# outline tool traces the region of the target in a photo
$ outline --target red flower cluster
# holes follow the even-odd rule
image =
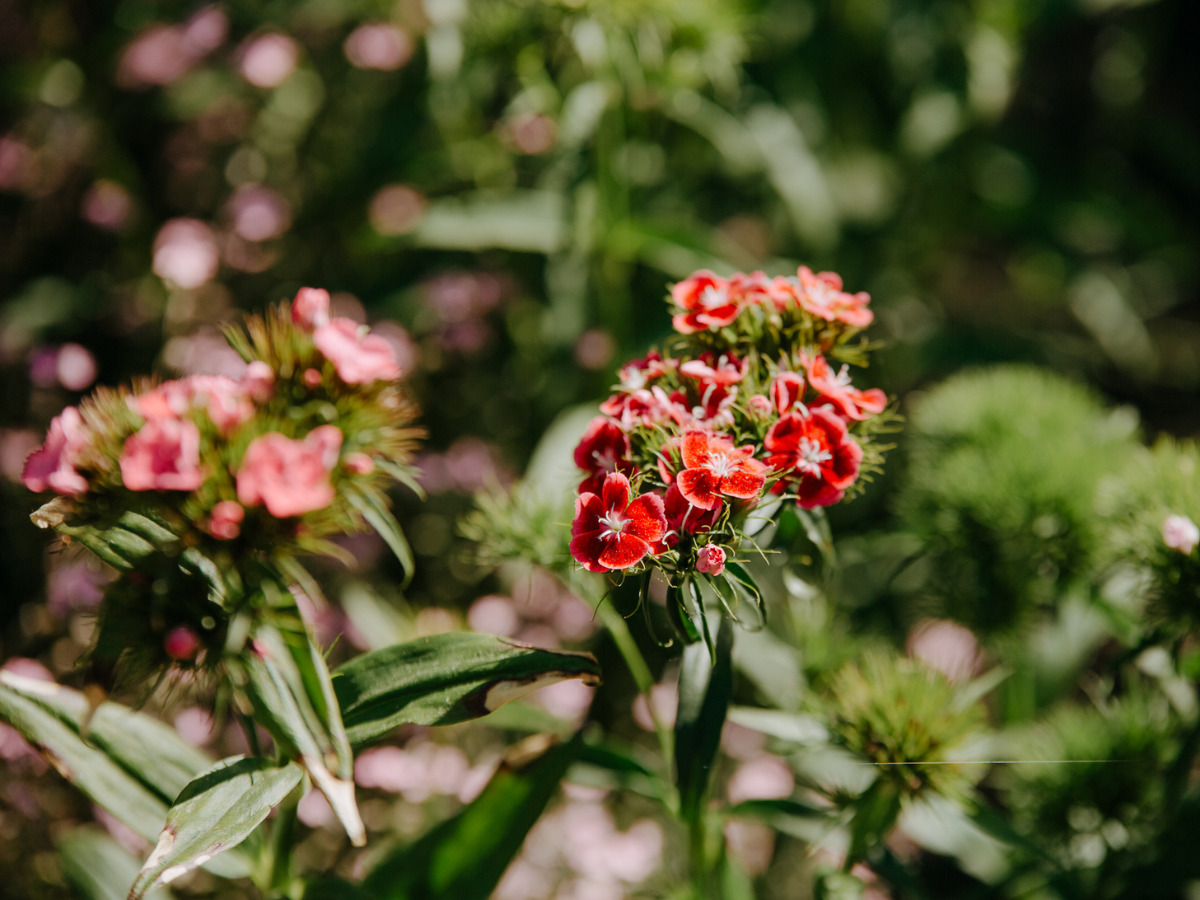
[[[622,366],[619,382],[575,449],[575,462],[585,474],[579,486],[570,552],[589,571],[625,570],[649,564],[671,573],[719,576],[735,555],[747,513],[772,495],[792,498],[804,510],[840,502],[859,479],[871,430],[868,422],[884,411],[888,398],[878,389],[862,390],[852,385],[847,360],[860,363],[864,351],[846,342],[873,320],[867,293],[844,293],[840,276],[801,267],[795,277],[769,277],[760,272],[723,277],[700,271],[670,288],[672,319],[677,335],[665,348]]]

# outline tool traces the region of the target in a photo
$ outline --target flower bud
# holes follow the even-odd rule
[[[214,506],[210,516],[208,531],[212,536],[221,540],[232,540],[240,535],[240,527],[245,515],[244,509],[238,502],[229,500],[219,502]]]
[[[167,656],[174,660],[181,662],[189,662],[194,660],[201,646],[201,641],[193,629],[185,625],[180,625],[168,632],[163,641],[163,649]]]
[[[717,576],[723,573],[726,560],[726,552],[722,547],[710,543],[701,548],[697,553],[696,571],[702,574]]]
[[[369,475],[375,470],[375,464],[373,459],[368,455],[364,453],[355,451],[347,454],[345,458],[344,463],[346,470],[352,474],[357,475]]]

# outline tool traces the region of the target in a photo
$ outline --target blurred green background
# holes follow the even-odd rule
[[[799,263],[842,273],[849,290],[872,293],[879,349],[867,380],[902,399],[956,371],[985,363],[1030,362],[1062,372],[1138,412],[1145,434],[1195,434],[1200,416],[1200,108],[1199,5],[1192,0],[908,0],[562,0],[439,0],[180,3],[11,1],[0,3],[0,480],[0,657],[34,657],[66,679],[88,637],[85,612],[98,590],[95,577],[62,565],[27,519],[35,501],[19,483],[20,468],[54,414],[91,388],[143,374],[218,371],[232,364],[218,332],[221,321],[291,296],[302,284],[329,288],[339,312],[367,321],[395,342],[430,437],[421,461],[429,501],[396,497],[418,558],[418,578],[403,598],[394,591],[395,571],[371,541],[357,543],[365,580],[406,614],[463,617],[472,600],[502,585],[472,565],[455,525],[475,491],[522,473],[541,435],[561,411],[602,398],[619,364],[666,334],[665,285],[700,267],[791,274]],[[867,496],[838,513],[844,534],[887,523],[898,463]],[[860,617],[883,628],[909,625],[883,602],[864,604]],[[13,815],[4,815],[0,869],[22,852]],[[1074,441],[1061,453],[1083,455],[1091,445]]]

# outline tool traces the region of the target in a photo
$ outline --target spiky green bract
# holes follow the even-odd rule
[[[896,795],[910,799],[929,792],[952,798],[964,796],[983,775],[984,765],[970,760],[972,739],[980,738],[987,725],[983,709],[973,694],[918,662],[881,651],[867,651],[860,661],[846,665],[831,676],[824,697],[831,739],[876,768],[876,782],[890,785]]]
[[[565,573],[570,560],[561,524],[569,519],[571,512],[565,495],[559,505],[549,501],[530,483],[517,483],[508,492],[498,488],[478,493],[475,498],[475,508],[459,521],[459,533],[471,543],[474,559],[483,567],[495,567],[507,562],[519,562],[538,565],[550,570]]]
[[[1093,393],[1059,376],[1029,367],[1007,366],[965,373],[951,378],[911,404],[905,442],[909,472],[896,506],[907,527],[924,539],[932,564],[926,590],[941,608],[940,613],[966,623],[985,636],[1011,630],[1021,624],[1040,604],[1050,604],[1071,580],[1088,575],[1104,532],[1096,508],[1097,489],[1104,477],[1117,471],[1138,442],[1135,415],[1124,409],[1108,409]]]
[[[1200,524],[1200,449],[1195,442],[1162,438],[1151,449],[1137,448],[1104,499],[1110,510],[1109,550],[1113,558],[1126,562],[1144,575],[1147,595],[1146,624],[1170,634],[1181,635],[1200,626],[1200,549],[1193,547],[1189,553],[1168,545],[1163,532],[1165,522],[1169,516],[1181,516]]]
[[[1025,733],[1009,752],[1024,763],[1005,766],[999,773],[999,784],[1018,827],[1072,867],[1089,868],[1099,865],[1112,852],[1145,844],[1152,837],[1166,801],[1166,772],[1179,752],[1181,723],[1164,696],[1137,688],[1119,700],[1096,706],[1063,706]]]

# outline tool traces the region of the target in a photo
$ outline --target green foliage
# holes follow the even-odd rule
[[[824,701],[832,740],[877,768],[871,808],[898,808],[899,800],[932,793],[948,797],[964,797],[983,774],[983,767],[969,756],[983,734],[987,718],[973,693],[948,681],[945,676],[914,661],[872,651],[831,675]]]
[[[933,570],[924,587],[936,600],[939,611],[987,634],[1008,631],[1027,621],[1040,605],[1053,603],[1071,582],[1094,575],[1103,529],[1097,510],[1097,492],[1102,480],[1118,471],[1136,444],[1132,412],[1108,409],[1088,390],[1061,377],[1030,368],[1002,367],[957,375],[911,403],[906,441],[908,472],[895,504],[906,525],[924,538]]]

